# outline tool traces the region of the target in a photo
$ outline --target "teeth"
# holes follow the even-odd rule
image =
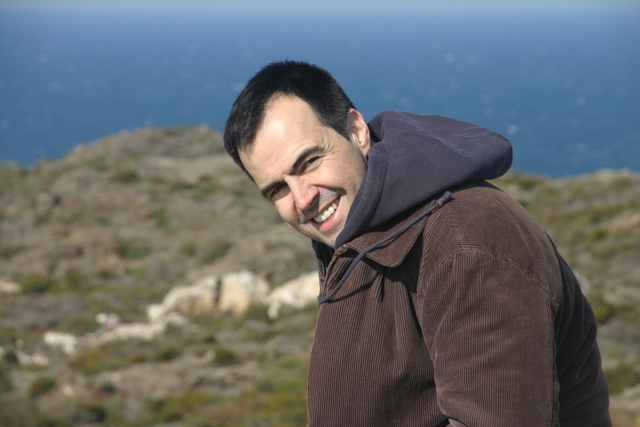
[[[315,222],[320,223],[324,222],[325,221],[334,213],[337,208],[337,204],[335,201],[328,209],[319,215],[313,218]]]

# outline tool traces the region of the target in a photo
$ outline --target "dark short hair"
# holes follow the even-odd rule
[[[325,125],[332,128],[341,135],[348,139],[348,135],[346,126],[349,109],[355,107],[342,88],[329,72],[317,66],[308,63],[295,61],[284,61],[272,63],[264,67],[249,81],[236,100],[226,123],[224,135],[224,144],[226,150],[243,171],[247,172],[239,157],[239,151],[252,144],[261,125],[269,102],[273,97],[279,95],[294,96],[308,103],[315,112],[320,122]]]

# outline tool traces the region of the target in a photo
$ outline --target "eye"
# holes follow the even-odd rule
[[[282,185],[278,185],[271,190],[270,194],[270,198],[272,198],[280,192],[282,188]]]
[[[305,169],[314,166],[320,159],[320,157],[316,156],[317,157],[313,157],[307,160],[304,164]]]
[[[283,191],[285,187],[285,184],[280,184],[278,185],[273,187],[267,196],[267,199],[273,202],[283,195]]]

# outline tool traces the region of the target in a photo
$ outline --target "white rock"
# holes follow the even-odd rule
[[[236,273],[232,273],[224,276],[220,288],[220,296],[218,304],[218,309],[222,311],[231,311],[237,315],[241,315],[246,312],[250,305],[254,303],[260,303],[264,304],[269,291],[269,285],[264,279],[247,271]]]
[[[0,294],[14,294],[21,293],[22,289],[21,285],[15,282],[5,280],[0,278]]]
[[[19,364],[23,366],[27,365],[38,366],[47,366],[50,364],[50,360],[46,356],[36,353],[30,355],[19,350],[16,353],[18,360]]]
[[[46,331],[43,338],[44,343],[49,346],[55,348],[62,350],[65,354],[70,356],[75,354],[77,350],[78,342],[78,338],[72,334],[60,332],[50,331]]]
[[[213,275],[201,278],[191,285],[187,286],[177,286],[170,290],[163,300],[161,309],[156,307],[147,311],[148,316],[152,316],[158,318],[167,313],[174,311],[178,311],[187,315],[196,315],[209,313],[213,311],[218,294],[219,280],[217,276]]]
[[[162,322],[167,326],[173,326],[181,329],[184,331],[197,331],[198,329],[197,325],[195,325],[187,318],[179,313],[175,312],[171,312],[163,316],[160,320]]]
[[[134,340],[151,341],[163,335],[166,329],[166,324],[162,323],[130,323],[126,324],[121,324],[110,330],[96,337],[97,344],[102,344],[113,341],[121,341]]]
[[[147,307],[146,311],[149,322],[156,322],[161,321],[162,317],[166,314],[166,310],[163,304],[152,304]]]
[[[278,317],[279,311],[282,306],[291,306],[297,309],[301,309],[311,304],[317,303],[317,298],[319,291],[319,280],[317,272],[311,272],[298,277],[287,282],[280,286],[275,288],[267,297],[268,311],[267,313],[270,318],[274,319]]]
[[[63,384],[61,388],[62,393],[66,396],[66,397],[71,398],[75,397],[77,394],[75,390],[71,385],[67,384]]]
[[[116,314],[98,313],[96,316],[96,321],[103,326],[108,328],[112,328],[118,325],[120,321],[119,316]]]

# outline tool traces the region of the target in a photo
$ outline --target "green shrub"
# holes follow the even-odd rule
[[[545,182],[543,178],[537,176],[529,175],[520,174],[514,175],[513,179],[514,184],[518,185],[521,189],[526,190],[532,190],[536,187],[541,185]]]
[[[199,334],[196,336],[192,336],[185,344],[185,346],[188,346],[190,353],[196,356],[202,357],[212,351],[212,346],[217,343],[217,339],[215,335],[206,332],[203,334]]]
[[[198,253],[198,259],[201,263],[206,264],[211,263],[217,259],[223,257],[228,251],[232,247],[232,243],[225,239],[214,239],[204,244],[199,248]]]
[[[106,268],[102,268],[95,272],[94,277],[103,280],[108,280],[113,279],[117,277],[117,273],[114,271],[110,269]]]
[[[596,319],[599,323],[603,324],[615,318],[632,325],[640,325],[640,313],[634,303],[629,301],[623,301],[617,304],[614,304],[606,300],[602,292],[592,292],[587,297],[594,312]]]
[[[69,269],[65,274],[63,278],[56,283],[55,288],[55,292],[76,292],[79,290],[81,290],[86,280],[85,276],[80,270],[76,269]]]
[[[86,164],[91,168],[98,171],[104,172],[108,170],[107,160],[105,156],[98,156],[88,160]]]
[[[32,399],[47,393],[56,388],[57,384],[55,379],[48,377],[38,377],[31,382],[29,386],[29,395]]]
[[[6,363],[0,361],[0,395],[12,391],[14,387],[10,372],[9,367]]]
[[[195,255],[197,250],[197,245],[195,241],[196,240],[190,239],[185,241],[180,245],[179,250],[180,253],[185,255],[191,257]]]
[[[630,187],[635,183],[633,181],[629,176],[623,175],[619,176],[618,176],[612,180],[609,184],[610,190],[613,191],[620,191]]]
[[[246,311],[242,316],[245,320],[255,320],[267,322],[271,320],[268,316],[268,306],[264,304],[251,304]]]
[[[197,185],[197,189],[196,198],[203,198],[213,194],[219,193],[223,188],[221,184],[219,183],[217,179],[207,176],[201,178]]]
[[[107,418],[107,411],[102,405],[94,403],[83,403],[78,409],[74,417],[77,421],[81,421],[83,425],[87,425],[97,423],[103,423]]]
[[[593,230],[587,234],[586,238],[586,242],[592,244],[598,243],[600,241],[605,239],[611,235],[611,230],[603,227],[598,227]]]
[[[166,207],[160,207],[152,210],[147,214],[147,218],[151,220],[155,223],[156,227],[160,228],[161,230],[168,231],[170,227],[169,219],[168,218],[167,211]]]
[[[205,344],[216,344],[218,341],[217,337],[214,335],[210,333],[208,333],[206,334],[200,338],[200,342],[204,343]]]
[[[604,324],[613,318],[616,314],[616,307],[612,304],[605,300],[604,295],[600,292],[593,292],[586,296],[593,310],[596,320],[600,324]]]
[[[21,338],[20,332],[16,329],[12,327],[4,326],[0,325],[0,347],[13,346],[17,340]]]
[[[203,392],[195,391],[191,391],[181,395],[171,396],[151,400],[146,404],[152,414],[152,418],[146,425],[154,424],[158,422],[165,423],[179,422],[191,418],[199,418],[198,414],[211,405],[215,400],[213,396]],[[193,423],[184,423],[190,425]]]
[[[164,362],[172,360],[178,357],[182,354],[182,348],[174,344],[165,344],[156,350],[153,359],[158,362]]]
[[[62,322],[59,327],[60,330],[77,335],[83,335],[87,333],[93,332],[99,329],[101,325],[96,319],[95,314],[83,312],[74,316],[65,318]]]
[[[239,360],[237,354],[232,350],[228,348],[218,344],[218,345],[214,346],[214,356],[213,363],[220,365],[229,365],[237,363]]]
[[[307,424],[307,419],[304,375],[287,382],[285,389],[272,380],[265,381],[260,384],[254,389],[244,393],[242,397],[250,402],[250,409],[245,416],[245,423],[241,425],[257,425],[285,427],[301,426]]]
[[[138,174],[135,170],[128,168],[124,168],[119,170],[112,175],[112,180],[118,182],[127,183],[137,182],[140,178]]]
[[[213,403],[216,416],[211,425],[215,427],[240,427],[244,426],[287,427],[302,426],[307,424],[305,389],[306,389],[306,358],[286,358],[264,366],[264,377],[254,387],[244,390],[240,395],[226,398],[222,397]]]
[[[15,351],[11,350],[7,350],[9,351],[5,351],[5,353],[2,357],[0,364],[4,363],[5,364],[10,367],[15,367],[19,366],[19,359]]]
[[[172,192],[189,191],[194,189],[194,184],[189,183],[180,181],[173,181],[169,183],[168,187],[168,191]]]
[[[49,424],[42,424],[38,423],[37,410],[33,401],[31,401],[24,395],[16,393],[0,395],[0,426],[5,427],[49,427]],[[64,427],[72,427],[68,425]]]
[[[45,415],[41,415],[38,419],[37,423],[37,427],[73,427],[73,424],[69,421],[51,417]]]
[[[4,246],[0,246],[0,258],[5,259],[9,259],[16,255],[24,249],[24,247],[19,245],[2,245]]]
[[[94,348],[78,354],[68,361],[69,366],[86,375],[92,375],[100,372],[120,369],[132,363],[129,360],[109,350],[108,346],[101,346],[103,347]]]
[[[23,293],[42,293],[51,289],[56,283],[54,278],[35,272],[16,273],[12,278],[16,282],[22,286]]]
[[[114,252],[122,259],[140,259],[145,257],[149,255],[152,251],[152,247],[147,244],[129,239],[124,239],[117,242],[114,248]]]
[[[604,372],[608,382],[610,394],[619,394],[625,389],[640,383],[640,370],[638,367],[640,360],[633,362],[622,362],[614,367],[604,368]]]
[[[153,361],[158,362],[168,361],[182,354],[182,343],[174,343],[161,345],[157,342],[136,341],[122,342],[115,341],[103,345],[97,348],[87,350],[74,356],[68,363],[73,368],[86,375],[91,375],[105,371],[116,370],[124,368],[135,364]]]

